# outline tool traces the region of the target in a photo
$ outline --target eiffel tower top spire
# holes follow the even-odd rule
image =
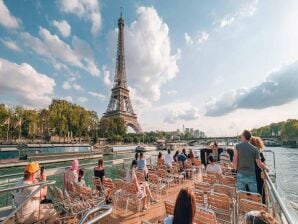
[[[125,59],[124,40],[124,24],[125,24],[124,20],[122,16],[122,6],[121,8],[121,12],[120,17],[118,20],[118,39],[117,52],[115,76],[114,80],[114,84],[113,86],[114,88],[119,87],[127,88],[127,84],[125,66]]]

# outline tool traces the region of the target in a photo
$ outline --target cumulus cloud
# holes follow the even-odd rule
[[[51,78],[44,74],[38,72],[30,65],[26,63],[18,64],[14,63],[0,57],[0,99],[5,100],[11,100],[11,101],[35,107],[45,106],[49,104],[51,100],[53,93],[55,85],[55,81]]]
[[[260,109],[269,107],[274,106],[282,105],[286,103],[290,102],[298,98],[298,93],[297,89],[298,81],[298,61],[297,61],[289,65],[281,67],[280,69],[269,74],[263,82],[256,86],[249,88],[241,88],[229,91],[225,93],[217,99],[212,99],[206,103],[206,116],[220,116],[228,113],[233,111],[237,109]]]
[[[196,44],[198,45],[201,44],[209,39],[209,33],[208,33],[205,31],[200,31],[202,32],[198,32],[198,34],[194,37],[192,37],[187,33],[184,34],[186,44],[189,46]]]
[[[171,123],[175,123],[178,121],[189,121],[193,120],[198,119],[199,116],[198,109],[187,102],[182,102],[184,103],[173,103],[166,106],[168,112],[165,118],[164,117],[164,122]]]
[[[16,29],[20,27],[21,23],[21,21],[12,15],[10,13],[3,0],[0,0],[0,25],[4,26],[5,28],[12,29]]]
[[[61,61],[70,65],[83,69],[89,73],[94,76],[99,76],[100,72],[95,63],[91,48],[85,41],[81,40],[75,36],[72,41],[72,47],[63,41],[56,35],[51,34],[46,28],[40,27],[39,30],[39,34],[40,38],[35,37],[30,34],[26,32],[22,33],[21,36],[24,41],[25,45],[30,48],[38,54],[42,56],[46,57],[52,60]]]
[[[1,41],[3,45],[12,50],[19,52],[21,51],[20,47],[18,46],[16,42],[8,39],[4,40],[6,39],[0,39],[0,41]]]
[[[91,30],[91,34],[96,35],[99,31],[100,29],[102,24],[102,20],[98,2],[100,2],[97,0],[60,0],[59,2],[61,12],[70,13],[75,15],[87,21],[91,22],[92,25]]]
[[[71,33],[71,27],[66,20],[59,21],[55,20],[53,22],[53,26],[55,26],[61,34],[64,37],[68,37]]]
[[[92,96],[97,98],[101,100],[108,98],[103,94],[99,92],[89,91],[88,93]]]
[[[107,66],[103,66],[103,80],[104,84],[106,87],[106,88],[110,90],[111,89],[113,84],[111,75],[110,71],[105,67]]]
[[[167,25],[158,14],[156,10],[152,7],[139,7],[136,12],[138,18],[125,28],[126,59],[127,77],[133,93],[130,93],[138,97],[138,101],[142,101],[146,106],[150,102],[159,100],[160,96],[160,89],[162,85],[175,77],[179,70],[177,65],[177,61],[180,56],[180,49],[174,55],[171,52],[169,33],[169,29]],[[114,50],[116,47],[116,43],[117,33],[113,31],[113,40]]]
[[[177,93],[177,91],[175,90],[171,90],[167,91],[167,94],[170,95],[176,95]]]

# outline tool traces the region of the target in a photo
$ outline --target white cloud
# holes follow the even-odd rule
[[[60,98],[69,102],[73,102],[73,98],[70,96],[64,96],[66,97],[62,97]]]
[[[24,104],[30,106],[39,107],[48,105],[50,103],[53,93],[55,85],[55,81],[51,78],[44,74],[38,72],[30,65],[26,63],[18,64],[9,61],[5,59],[0,58],[0,100],[9,100],[13,102]]]
[[[104,84],[107,88],[108,89],[110,90],[111,89],[113,84],[111,78],[112,80],[111,74],[110,76],[110,72],[104,65],[103,70],[103,80]]]
[[[230,25],[234,22],[235,18],[234,16],[227,16],[223,18],[220,22],[220,27],[223,28]]]
[[[20,48],[15,41],[10,40],[6,39],[7,40],[3,39],[0,39],[0,41],[1,41],[3,45],[12,50],[19,52],[22,50]]]
[[[184,35],[185,41],[188,46],[193,45],[194,41],[192,40],[191,35],[190,37],[188,33],[184,33]]]
[[[12,15],[10,13],[3,0],[0,0],[0,25],[4,26],[5,28],[12,29],[16,29],[20,27],[21,23],[21,21]]]
[[[229,26],[234,23],[236,19],[239,19],[252,16],[254,15],[257,9],[258,3],[260,1],[256,0],[249,0],[251,1],[246,1],[245,3],[241,5],[240,9],[238,9],[235,13],[224,16],[225,17],[221,19],[219,23],[219,27],[222,28]]]
[[[88,99],[85,97],[78,97],[77,101],[78,99],[78,102],[83,103],[87,101]]]
[[[166,105],[168,112],[164,119],[164,122],[169,123],[175,123],[178,121],[189,121],[198,119],[199,117],[198,109],[187,102],[179,102],[177,103],[172,103],[168,105]]]
[[[78,91],[83,90],[83,88],[77,83],[76,82],[76,77],[70,77],[70,78],[63,82],[62,88],[66,90],[74,89]]]
[[[70,65],[83,69],[89,73],[94,76],[99,76],[100,72],[95,63],[91,48],[85,41],[81,40],[77,37],[73,37],[72,43],[73,47],[72,47],[63,41],[56,35],[51,34],[46,28],[40,27],[39,30],[39,34],[40,38],[35,37],[28,33],[22,33],[21,35],[24,42],[27,47],[32,49],[38,54],[53,60],[62,61]]]
[[[97,98],[100,99],[106,99],[107,97],[103,94],[99,92],[97,92],[89,91],[88,93],[92,96]]]
[[[206,116],[220,116],[228,113],[235,110],[240,109],[260,109],[275,106],[282,105],[286,103],[290,102],[298,98],[298,93],[297,89],[298,83],[298,61],[297,61],[289,65],[285,66],[274,72],[270,73],[264,81],[258,85],[250,88],[241,88],[227,92],[217,99],[213,99],[206,103]]]
[[[92,23],[91,32],[94,36],[95,35],[99,32],[100,29],[102,24],[102,20],[98,2],[100,1],[96,0],[60,0],[60,10],[66,13],[69,13],[77,15],[78,17],[90,22]]]
[[[148,105],[148,103],[159,100],[160,96],[160,87],[164,84],[175,77],[178,72],[177,60],[180,58],[180,50],[178,50],[176,54],[171,54],[171,50],[169,34],[169,29],[166,23],[163,22],[161,18],[153,7],[139,7],[137,10],[137,20],[133,21],[129,26],[125,28],[126,37],[126,64],[128,80],[132,90],[131,93],[133,101],[142,101],[142,105]],[[115,31],[111,40],[113,40],[114,50],[116,47],[116,42],[117,36]],[[135,106],[140,107],[140,104],[134,104]],[[139,98],[137,100],[133,98],[135,97]]]
[[[66,20],[59,21],[55,20],[53,22],[53,26],[55,26],[59,31],[63,37],[68,37],[71,33],[71,27]]]
[[[200,44],[201,44],[209,39],[209,33],[208,33],[205,31],[200,31],[202,32],[198,32],[198,34],[194,37],[192,37],[187,33],[184,34],[186,44],[189,46],[191,46],[195,44],[199,45]]]

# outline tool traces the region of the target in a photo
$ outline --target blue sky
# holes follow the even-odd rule
[[[46,107],[53,98],[66,99],[102,114],[107,106],[114,74],[117,34],[117,21],[122,5],[125,22],[125,42],[127,75],[133,106],[144,130],[174,130],[183,126],[202,129],[209,135],[233,135],[245,128],[251,128],[290,118],[298,118],[298,65],[297,61],[298,57],[298,1],[290,0],[285,5],[283,1],[256,0],[238,1],[234,0],[218,1],[163,1],[69,0],[41,1],[19,0],[6,1],[0,0],[0,101],[10,106],[19,105],[37,108]]]

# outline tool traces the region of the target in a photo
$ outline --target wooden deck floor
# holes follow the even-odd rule
[[[164,201],[167,200],[175,202],[177,196],[181,188],[186,187],[193,188],[193,180],[186,180],[181,184],[174,184],[168,192],[168,196],[164,192],[161,199],[158,203],[150,205],[147,211],[141,212],[140,211],[139,218],[139,222],[136,208],[133,206],[129,206],[129,208],[127,214],[125,214],[125,209],[123,206],[119,206],[117,210],[116,209],[116,214],[109,217],[109,219],[104,223],[113,224],[133,224],[140,223],[144,220],[149,221],[153,223],[157,223],[158,220],[162,220],[165,216],[165,214]]]

